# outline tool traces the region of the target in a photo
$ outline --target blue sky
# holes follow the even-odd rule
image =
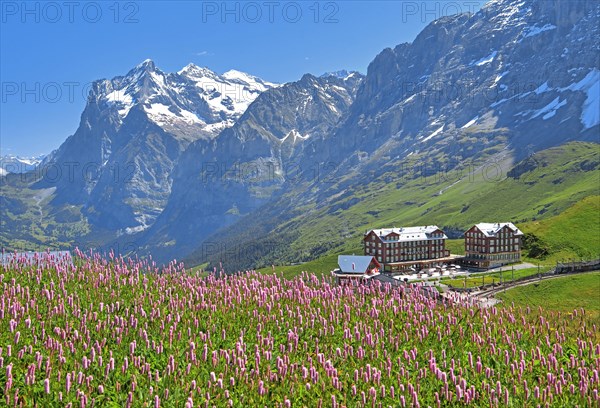
[[[274,82],[296,81],[305,73],[317,74],[340,69],[356,70],[366,73],[368,65],[382,49],[413,40],[426,24],[441,16],[480,9],[486,0],[396,1],[247,1],[242,2],[204,1],[124,1],[120,2],[78,1],[27,2],[2,0],[1,5],[0,44],[0,154],[35,155],[52,151],[76,130],[85,102],[86,89],[93,80],[121,75],[145,59],[150,58],[165,72],[177,71],[191,62],[220,73],[235,68]]]

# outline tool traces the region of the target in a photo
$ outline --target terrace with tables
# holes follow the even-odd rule
[[[425,269],[418,271],[414,268],[409,269],[412,273],[393,274],[393,278],[405,282],[437,279],[444,278],[448,278],[461,277],[469,274],[468,271],[463,269],[457,265],[451,264],[449,265],[443,265],[438,267]]]

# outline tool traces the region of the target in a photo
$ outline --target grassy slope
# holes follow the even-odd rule
[[[290,278],[300,274],[304,271],[308,271],[319,276],[325,275],[329,275],[330,272],[337,267],[337,262],[338,254],[329,254],[312,261],[298,265],[282,266],[275,266],[275,274],[281,274],[286,278]],[[267,267],[258,269],[258,272],[263,273],[273,273],[272,267]]]
[[[544,258],[544,262],[550,262],[577,258],[592,259],[600,257],[600,196],[595,195],[585,198],[559,215],[544,220],[528,222],[522,225],[523,230],[540,238],[551,254]]]
[[[538,275],[538,267],[521,269],[512,271],[510,266],[506,266],[502,272],[478,273],[467,278],[441,279],[441,283],[452,287],[461,288],[465,287],[470,288],[485,285],[492,283],[507,282],[526,277]],[[549,266],[540,266],[539,270],[540,274],[548,271],[552,268]]]
[[[324,259],[330,259],[331,254],[348,253],[361,253],[361,235],[367,229],[389,226],[435,224],[459,234],[474,223],[510,220],[518,224],[527,232],[527,228],[535,226],[530,222],[546,219],[559,220],[563,224],[571,222],[568,214],[554,218],[586,197],[598,195],[600,188],[599,144],[575,142],[543,151],[513,167],[504,163],[495,163],[482,166],[470,166],[463,172],[425,177],[401,181],[402,185],[378,180],[356,188],[355,193],[350,199],[360,199],[357,203],[344,210],[329,212],[327,207],[314,211],[307,217],[298,217],[281,228],[286,228],[288,224],[299,225],[299,237],[291,246],[295,251],[306,251],[317,243],[331,241],[339,242],[338,247],[327,254]],[[570,241],[579,232],[572,230],[562,235],[565,239],[553,241],[560,257],[585,256],[572,245],[559,250],[561,243]],[[591,198],[569,214],[578,213],[577,222],[583,225],[595,225],[593,208],[589,208]],[[591,255],[600,252],[600,245],[597,240],[590,240],[581,246]],[[286,273],[290,274],[326,263],[318,260],[301,266],[286,268]],[[453,253],[462,253],[462,240],[450,241],[449,246]],[[548,227],[538,232],[544,237],[553,230]],[[545,263],[552,263],[556,260],[554,256],[541,260]],[[518,174],[508,172],[511,168],[516,169]]]
[[[501,299],[507,303],[514,302],[516,306],[527,306],[536,307],[540,306],[546,310],[552,310],[564,312],[573,312],[574,309],[583,307],[592,318],[596,319],[600,319],[600,272],[594,272],[577,275],[574,275],[543,281],[539,283],[518,287],[497,295]]]
[[[90,233],[90,227],[85,220],[81,212],[81,208],[70,205],[63,205],[59,207],[48,205],[52,198],[53,189],[38,190],[30,188],[27,182],[20,179],[21,175],[11,175],[9,180],[4,178],[0,180],[0,246],[9,251],[33,250],[38,251],[43,251],[48,248],[55,249],[65,249],[74,246],[79,238]]]
[[[408,225],[437,224],[441,226],[465,228],[476,222],[508,219],[517,221],[530,220],[559,213],[582,198],[598,192],[599,171],[581,171],[581,163],[598,159],[598,144],[574,143],[537,154],[540,165],[519,179],[506,178],[496,181],[490,176],[484,177],[485,172],[493,166],[488,166],[468,176],[439,196],[439,191],[453,183],[452,177],[446,182],[436,177],[417,179],[399,189],[395,185],[375,183],[369,186],[373,197],[354,205],[347,211],[332,216],[324,214],[306,225],[305,232],[309,233],[312,225],[322,227],[330,225],[325,231],[333,229],[330,221],[342,228],[343,221],[350,222],[354,219],[364,220],[363,229],[393,225]]]
[[[446,241],[446,248],[449,249],[451,254],[462,255],[464,255],[465,251],[464,243],[464,239],[460,238],[462,239],[450,239]]]

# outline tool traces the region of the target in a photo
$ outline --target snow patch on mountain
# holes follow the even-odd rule
[[[490,63],[494,60],[497,55],[497,51],[493,51],[491,54],[476,61],[473,61],[469,64],[472,66],[483,66]]]
[[[333,76],[334,77],[341,79],[345,81],[357,75],[361,75],[356,71],[348,71],[344,69],[342,70],[327,72],[323,73],[320,77],[321,78],[325,78]]]
[[[149,106],[145,106],[144,109],[151,119],[158,124],[169,124],[176,120],[181,119],[190,124],[199,123],[204,123],[194,114],[186,110],[181,110],[177,113],[175,113],[169,109],[169,107],[160,103],[156,103]]]
[[[227,121],[213,123],[211,124],[206,124],[204,127],[205,130],[214,134],[218,134],[219,133],[226,128],[233,126],[235,122],[232,120],[225,120]]]
[[[591,128],[600,124],[600,81],[596,80],[590,87],[587,91],[587,98],[583,105],[583,109],[581,117],[581,121],[584,126],[584,130]]]
[[[519,43],[523,41],[526,38],[532,37],[538,35],[543,32],[556,29],[557,28],[555,25],[551,24],[546,24],[545,26],[539,27],[536,26],[528,27],[526,32],[521,40],[519,40]]]
[[[566,99],[560,101],[560,97],[557,97],[551,102],[549,104],[538,110],[531,116],[531,119],[537,118],[541,115],[545,115],[541,118],[546,120],[554,116],[557,110],[568,103]]]
[[[270,88],[281,86],[278,84],[264,81],[259,78],[240,71],[234,70],[230,70],[222,74],[222,77],[233,82],[241,83],[249,87],[249,89],[256,89],[261,92],[263,92]]]
[[[422,140],[422,142],[426,142],[430,140],[439,134],[444,130],[445,125],[442,125],[441,127],[436,130],[427,137]]]
[[[403,101],[404,104],[406,104],[412,101],[416,98],[417,94],[414,94],[412,95]]]
[[[586,92],[586,99],[583,104],[582,109],[582,113],[580,118],[585,130],[600,124],[600,70],[594,68],[582,79],[576,83],[571,84],[566,90]]]
[[[502,80],[504,76],[508,74],[509,72],[510,71],[505,71],[496,76],[496,77],[493,83],[490,87],[491,88],[498,84],[498,82]]]
[[[295,129],[294,129],[289,132],[286,135],[282,140],[281,138],[281,143],[287,142],[288,141],[294,144],[299,141],[303,141],[307,139],[309,139],[310,135],[302,135]]]
[[[465,129],[470,127],[476,123],[479,118],[479,116],[477,116],[471,120],[461,127],[461,129]]]
[[[582,106],[582,112],[580,118],[584,131],[600,124],[600,70],[594,68],[584,77],[580,80],[562,88],[553,88],[549,86],[547,80],[532,92],[538,95],[550,92],[557,92],[562,93],[566,91],[578,92],[586,92],[586,98]],[[568,102],[565,100],[561,101],[557,97],[551,103],[539,110],[533,112],[533,119],[543,114],[543,119],[548,119],[554,116],[557,110]],[[522,95],[527,96],[530,92]],[[498,102],[505,102],[505,100]]]
[[[118,112],[121,117],[126,117],[133,105],[133,99],[131,95],[127,93],[127,89],[118,89],[113,91],[106,95],[106,99],[109,104],[113,104],[117,106]]]
[[[535,90],[535,94],[539,95],[550,90],[552,90],[553,89],[548,86],[548,82],[546,81]]]
[[[106,100],[113,103],[120,104],[130,104],[134,101],[130,94],[127,93],[126,89],[118,89],[113,91],[106,95]]]

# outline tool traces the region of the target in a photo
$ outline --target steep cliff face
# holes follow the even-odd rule
[[[350,235],[345,231],[327,231],[334,238],[307,251],[297,242],[313,239],[302,230],[303,224],[322,214],[349,210],[364,200],[373,185],[404,189],[403,167],[408,161],[447,170],[491,156],[506,167],[542,149],[573,141],[598,141],[600,129],[600,3],[594,0],[491,0],[478,13],[444,17],[429,24],[412,42],[383,50],[370,64],[366,76],[340,71],[317,77],[307,74],[298,81],[279,86],[235,70],[221,75],[190,64],[177,73],[163,73],[148,59],[122,77],[94,82],[78,131],[43,162],[41,174],[49,175],[33,185],[44,189],[55,208],[75,206],[90,225],[107,233],[102,242],[134,241],[140,252],[164,261],[187,256],[202,262],[210,257],[199,254],[205,246],[249,248],[268,237],[269,245],[259,245],[263,258],[305,259],[328,250]],[[240,257],[236,267],[252,266],[252,257]],[[406,191],[406,202],[410,203],[412,191]]]
[[[184,253],[197,247],[202,240],[215,231],[233,223],[276,197],[289,180],[294,178],[299,170],[297,160],[303,153],[305,143],[313,138],[323,138],[334,128],[353,102],[356,90],[362,78],[357,72],[341,78],[332,75],[318,78],[307,74],[299,81],[268,90],[255,100],[234,126],[225,130],[216,138],[209,140],[198,140],[191,145],[182,156],[174,172],[173,190],[167,206],[152,229],[146,234],[143,243],[150,248],[160,247],[155,253],[161,254],[161,242],[170,244],[163,249],[169,254],[175,246],[178,252]]]
[[[83,206],[84,213],[92,224],[119,234],[130,234],[147,229],[162,211],[171,192],[172,170],[181,153],[195,140],[209,140],[234,123],[259,94],[275,85],[235,70],[219,75],[207,69],[190,64],[177,73],[164,73],[147,59],[124,76],[94,82],[78,130],[46,161],[47,171],[40,171],[45,176],[36,187],[57,187],[53,201],[55,205],[70,204]]]
[[[600,3],[593,1],[494,0],[474,15],[457,15],[436,20],[424,29],[413,42],[382,51],[371,63],[348,113],[332,132],[306,141],[297,161],[299,168],[320,168],[327,172],[317,179],[304,174],[303,183],[286,186],[285,193],[241,222],[206,239],[212,245],[221,248],[234,241],[237,247],[254,246],[256,232],[239,239],[244,230],[259,231],[272,242],[283,242],[284,249],[277,250],[282,257],[299,259],[292,248],[301,237],[302,217],[294,208],[349,208],[362,200],[360,192],[376,180],[395,183],[401,190],[405,180],[400,176],[403,164],[410,160],[437,168],[458,166],[485,157],[511,164],[543,149],[576,140],[597,142],[600,136],[599,99]],[[331,246],[338,245],[344,233],[337,231],[332,234]],[[223,253],[216,251],[212,259],[223,257]],[[193,259],[203,259],[197,252]],[[286,232],[279,229],[286,224]],[[237,267],[249,266],[241,262]],[[306,221],[312,220],[307,212]]]
[[[425,150],[451,139],[454,151],[463,150],[464,135],[468,133],[478,140],[500,136],[507,139],[518,156],[568,140],[593,140],[597,135],[598,120],[594,113],[598,103],[595,90],[598,85],[599,4],[592,1],[545,2],[541,1],[493,1],[476,14],[446,17],[432,23],[411,43],[384,50],[371,64],[348,118],[329,140],[313,150],[322,152],[319,160],[335,157],[340,161],[361,151],[376,156],[376,150],[384,146],[387,155],[400,156]],[[480,146],[472,151],[474,155],[481,150]]]

